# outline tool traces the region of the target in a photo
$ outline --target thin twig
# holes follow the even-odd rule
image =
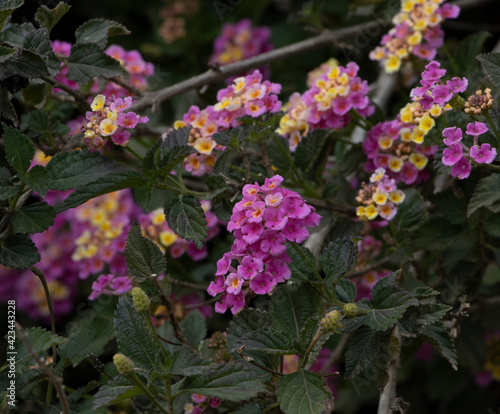
[[[28,336],[25,332],[22,326],[16,321],[16,329],[18,332],[19,337],[25,348],[28,353],[32,357],[35,362],[35,366],[43,371],[56,390],[57,396],[61,404],[62,413],[66,414],[70,414],[70,409],[66,395],[64,389],[62,385],[62,378],[58,377],[52,370],[48,365],[43,362],[33,349],[29,340]]]
[[[261,365],[254,361],[252,357],[242,355],[245,348],[243,344],[237,351],[238,355],[245,361],[261,369],[274,375],[279,377],[283,377],[283,374],[273,370]]]
[[[346,278],[353,278],[359,276],[376,269],[382,266],[390,261],[389,258],[384,258],[370,265],[358,270],[351,273],[347,274]]]
[[[274,176],[274,172],[272,167],[272,163],[268,155],[266,146],[263,142],[260,146],[263,163],[266,169],[269,176],[270,177]]]
[[[168,281],[173,284],[181,286],[195,289],[205,291],[207,290],[207,286],[197,284],[183,281],[170,277],[168,277]]]
[[[114,77],[107,79],[110,81],[122,87],[127,90],[132,94],[141,98],[144,94],[142,91],[127,83],[123,78],[119,77]]]
[[[81,94],[53,78],[49,76],[45,75],[40,78],[41,79],[60,89],[64,91],[75,98],[76,101],[81,103],[85,108],[88,111],[92,110],[91,109],[90,105]]]
[[[158,339],[160,339],[162,341],[171,345],[178,346],[182,346],[182,344],[173,342],[170,341],[157,334]]]

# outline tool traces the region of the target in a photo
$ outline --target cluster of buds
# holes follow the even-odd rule
[[[344,67],[336,65],[334,61],[329,63],[325,72],[314,81],[312,86],[301,97],[297,92],[291,96],[289,110],[282,118],[277,132],[289,140],[290,149],[294,151],[302,138],[308,134],[310,130],[323,128],[340,130],[350,123],[349,111],[353,110],[358,112],[361,116],[371,116],[374,112],[374,106],[370,104],[368,96],[369,89],[368,84],[357,75],[359,68],[356,63],[350,62]]]
[[[243,60],[263,53],[273,49],[273,45],[270,43],[271,31],[268,27],[254,27],[249,19],[244,19],[236,23],[227,23],[223,25],[220,35],[215,40],[213,46],[213,53],[210,59],[211,65],[225,65]],[[259,70],[263,73],[265,78],[268,78],[269,71],[266,67]]]
[[[206,244],[199,250],[194,243],[183,239],[177,236],[171,229],[166,221],[163,209],[159,208],[152,211],[148,214],[144,214],[140,215],[139,220],[145,236],[152,240],[159,246],[162,251],[168,251],[171,257],[178,258],[187,253],[193,260],[198,261],[207,257],[208,253]],[[202,200],[201,205],[204,211],[208,229],[207,241],[216,236],[219,232],[219,222],[215,214],[211,209],[211,202]]]
[[[127,146],[130,136],[129,130],[134,128],[139,123],[146,123],[149,121],[148,117],[142,117],[131,111],[125,112],[132,106],[132,97],[116,98],[113,97],[107,98],[104,94],[99,94],[94,99],[91,105],[92,111],[86,111],[86,117],[87,123],[81,127],[84,133],[86,145],[92,150],[98,150],[102,149],[109,136],[114,144],[122,146]]]
[[[271,293],[277,284],[290,278],[291,271],[287,264],[291,261],[286,250],[286,241],[301,243],[309,237],[308,227],[317,226],[321,219],[313,207],[309,206],[298,193],[281,187],[282,177],[278,175],[267,179],[262,187],[258,183],[245,185],[243,189],[243,199],[236,204],[227,229],[234,234],[235,240],[230,252],[225,253],[217,264],[216,281],[211,283],[207,292],[213,296],[222,293],[221,301],[215,304],[216,313],[224,313],[229,307],[234,315],[244,307],[246,293],[251,292],[261,295]],[[232,266],[236,260],[237,266]]]
[[[445,166],[452,166],[451,175],[460,179],[465,179],[470,175],[471,169],[471,160],[479,164],[491,164],[496,157],[497,153],[496,149],[491,147],[489,143],[483,143],[480,147],[478,144],[479,136],[487,132],[488,128],[483,122],[474,122],[467,125],[465,133],[473,137],[473,145],[469,148],[462,142],[463,132],[460,128],[454,127],[445,128],[442,133],[444,138],[443,142],[447,147],[443,152],[442,162]]]
[[[218,363],[227,362],[233,359],[228,350],[227,345],[227,332],[225,331],[221,332],[217,331],[209,338],[208,343],[208,347],[216,352],[215,357],[215,361]]]
[[[231,128],[235,128],[241,125],[239,118],[246,116],[257,117],[265,113],[272,113],[277,112],[282,108],[277,96],[281,89],[281,85],[267,81],[262,81],[262,74],[256,70],[250,75],[236,78],[230,86],[219,91],[217,95],[218,103],[201,111],[197,106],[192,106],[183,117],[182,121],[175,122],[174,128],[190,126],[189,144],[193,146],[197,152],[188,156],[184,162],[184,168],[196,177],[211,173],[216,160],[216,155],[214,151],[221,151],[225,148],[217,144],[212,136],[217,132]]]
[[[379,216],[386,220],[392,220],[397,213],[397,206],[403,202],[405,198],[405,193],[401,190],[397,190],[395,180],[387,176],[384,168],[379,168],[371,175],[369,184],[363,182],[361,187],[355,200],[362,205],[357,207],[356,213],[360,220],[373,220]]]
[[[491,92],[491,89],[487,88],[484,91],[480,90],[476,91],[475,95],[471,95],[465,102],[464,107],[464,112],[468,114],[479,115],[484,111],[488,111],[493,105],[493,100]]]
[[[397,120],[379,123],[369,130],[363,145],[363,150],[367,156],[367,161],[365,165],[366,172],[373,172],[377,169],[382,168],[386,170],[386,176],[394,179],[397,183],[402,182],[408,185],[413,185],[427,179],[429,174],[424,170],[428,163],[429,158],[433,156],[437,148],[436,146],[426,147],[421,143],[416,143],[412,136],[415,127],[409,126]]]
[[[196,13],[200,6],[199,0],[178,0],[164,6],[159,12],[159,16],[162,21],[159,31],[159,33],[165,43],[170,44],[184,37],[187,34],[185,17],[190,16]]]
[[[380,61],[388,73],[396,72],[400,69],[402,62],[409,59],[411,54],[426,60],[434,59],[438,48],[444,44],[444,33],[440,26],[444,20],[457,18],[461,10],[457,5],[444,3],[444,0],[401,0],[401,11],[392,19],[395,27],[382,37],[381,46],[376,47],[369,55],[372,60]]]

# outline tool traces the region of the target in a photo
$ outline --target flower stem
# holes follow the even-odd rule
[[[130,380],[139,387],[148,398],[162,413],[167,414],[173,414],[173,411],[170,413],[162,406],[151,392],[138,377],[136,373],[134,371],[132,374],[125,376]]]
[[[127,151],[134,155],[137,158],[142,161],[143,159],[142,155],[141,157],[135,150],[134,151],[131,147],[127,146],[122,147]]]

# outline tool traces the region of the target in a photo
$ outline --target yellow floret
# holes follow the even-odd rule
[[[412,153],[409,158],[409,161],[419,170],[421,170],[425,168],[428,162],[428,158],[423,154],[419,153]]]
[[[209,155],[212,153],[213,149],[216,145],[216,142],[210,138],[199,138],[195,143],[194,147],[198,152]]]
[[[177,120],[179,121],[175,121],[173,126],[176,130],[183,127],[186,127],[186,123],[183,121]]]
[[[423,143],[424,139],[425,133],[417,127],[416,126],[413,130],[411,137],[412,141],[418,144],[419,144]]]
[[[104,109],[104,104],[106,99],[105,95],[101,94],[97,94],[99,95],[96,95],[91,105],[92,112],[93,111],[102,110]]]
[[[436,104],[434,104],[431,108],[429,112],[431,116],[436,117],[440,116],[442,112],[442,108],[440,105]]]
[[[340,71],[338,66],[333,66],[329,71],[327,77],[330,79],[337,79],[340,75]]]
[[[113,120],[108,118],[101,121],[101,122],[99,126],[101,133],[101,135],[105,136],[109,136],[115,133],[117,126],[116,122]]]
[[[408,105],[407,106],[401,109],[400,112],[400,117],[402,122],[407,123],[411,123],[413,120],[413,115]]]
[[[389,194],[389,200],[395,204],[400,204],[404,201],[405,197],[405,193],[401,190],[395,190]]]
[[[391,156],[389,160],[388,165],[389,169],[394,172],[399,172],[402,168],[404,163],[402,159],[400,158],[395,156]]]
[[[378,144],[380,148],[384,150],[388,149],[392,146],[394,141],[393,140],[391,137],[387,136],[383,136],[378,139]]]
[[[373,205],[369,205],[365,210],[366,218],[367,216],[368,220],[372,220],[376,218],[378,215],[379,214],[377,208]]]
[[[413,46],[420,44],[422,40],[422,36],[421,32],[416,31],[415,33],[408,37],[408,43]]]
[[[379,191],[377,191],[373,194],[372,199],[375,203],[379,205],[383,205],[386,203],[387,199],[387,193]]]
[[[159,236],[160,241],[163,246],[168,247],[172,245],[177,239],[177,235],[171,231],[162,231]]]
[[[160,225],[164,223],[165,221],[165,216],[163,210],[164,209],[158,208],[150,213],[151,222],[155,225]]]
[[[411,137],[412,133],[410,128],[402,128],[400,131],[400,138],[402,142],[411,142]]]
[[[420,120],[418,127],[424,134],[425,135],[435,126],[435,122],[433,118],[426,114]]]
[[[401,65],[401,60],[396,56],[391,56],[390,58],[386,60],[385,65],[385,70],[387,73],[391,73],[396,72],[398,71]]]

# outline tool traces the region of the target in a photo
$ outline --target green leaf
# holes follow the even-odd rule
[[[9,94],[7,88],[0,86],[0,119],[11,121],[15,126],[18,126],[19,122],[18,118],[17,113],[10,99],[9,98]]]
[[[398,232],[403,231],[401,230],[409,231],[417,229],[424,222],[426,214],[425,207],[423,200],[419,193],[416,189],[410,189],[405,191],[406,195],[404,202],[399,206],[397,214],[393,220],[393,224]]]
[[[156,277],[162,275],[166,270],[166,265],[164,257],[158,246],[152,241],[142,235],[140,224],[136,222],[132,226],[128,235],[124,251],[128,270],[130,274],[137,282],[141,282],[152,277]]]
[[[357,290],[356,286],[352,281],[348,279],[343,278],[338,281],[336,288],[336,295],[337,299],[343,302],[349,303],[354,301],[357,295]]]
[[[292,274],[291,280],[301,282],[317,282],[317,276],[313,269],[316,267],[316,259],[309,249],[300,245],[295,245],[301,252],[300,254],[289,242],[287,245],[287,252],[292,262],[289,264]]]
[[[420,333],[424,326],[436,323],[442,319],[452,308],[452,307],[443,304],[431,303],[423,303],[417,307],[413,307],[408,308],[403,317],[398,323],[401,335],[415,337],[419,333]]]
[[[151,210],[151,203],[155,186],[154,182],[149,181],[144,184],[137,187],[133,189],[134,198],[137,204],[147,213]]]
[[[76,44],[98,44],[101,49],[104,49],[107,45],[108,37],[119,35],[127,35],[131,33],[126,27],[116,21],[101,19],[93,19],[87,21],[77,28],[75,32]]]
[[[50,32],[52,29],[66,13],[70,10],[71,6],[64,2],[60,2],[57,6],[50,10],[46,5],[41,5],[38,9],[35,14],[35,19],[42,25]]]
[[[207,328],[205,320],[201,312],[197,309],[187,314],[185,318],[180,322],[180,326],[189,344],[196,348],[200,343],[206,336],[207,332]]]
[[[18,183],[15,184],[9,179],[0,175],[0,200],[6,200],[16,195],[19,191],[21,187]]]
[[[16,50],[12,48],[4,46],[0,46],[0,63],[1,63],[7,60],[12,57],[13,57],[16,52]]]
[[[366,327],[355,330],[349,340],[345,356],[346,362],[345,378],[353,378],[366,368],[372,364],[378,354],[379,346],[379,341],[377,332]]]
[[[476,57],[480,62],[485,73],[496,86],[500,88],[500,53],[485,53],[487,54],[482,54]]]
[[[492,174],[491,176],[483,178],[478,182],[467,208],[467,216],[469,217],[476,211],[481,208],[486,208],[495,213],[500,212],[500,174]]]
[[[187,376],[198,375],[210,368],[212,366],[210,361],[201,357],[193,352],[190,348],[185,345],[183,345],[172,354],[172,365],[170,371],[173,374],[183,376]]]
[[[229,149],[226,149],[223,153],[219,155],[213,169],[213,174],[225,174],[227,171],[232,160],[234,156],[234,151]]]
[[[70,364],[74,367],[78,365],[90,353],[98,356],[102,354],[105,346],[114,336],[112,320],[97,316],[83,318],[78,321],[71,324],[68,342],[59,348],[58,352],[65,367]]]
[[[145,180],[136,172],[132,170],[128,170],[121,173],[110,174],[99,177],[98,179],[87,184],[82,185],[76,188],[76,190],[65,199],[63,205],[59,207],[59,212],[76,207],[95,197],[112,192],[124,189],[137,187],[144,184]]]
[[[466,37],[462,40],[457,48],[454,58],[457,64],[460,68],[462,74],[467,74],[469,79],[469,74],[473,73],[478,64],[475,58],[482,49],[485,42],[492,35],[489,33],[481,30],[480,32],[474,33]]]
[[[345,238],[336,240],[335,242],[331,242],[323,251],[321,255],[321,264],[326,275],[326,283],[335,283],[351,269],[357,258],[357,248],[352,238]]]
[[[53,207],[44,202],[37,202],[23,207],[15,212],[11,220],[11,223],[15,232],[23,234],[30,233],[39,233],[44,231],[54,224],[55,211],[54,211]]]
[[[210,175],[212,176],[208,177],[206,183],[209,188],[211,192],[209,196],[209,197],[206,198],[207,200],[212,199],[218,196],[219,196],[229,190],[229,188],[227,184],[225,179],[219,176],[214,175]]]
[[[429,287],[425,286],[415,288],[412,292],[412,293],[417,299],[421,300],[431,298],[436,296],[440,293],[439,292]]]
[[[2,63],[2,71],[0,71],[0,82],[15,76],[30,79],[42,78],[50,75],[46,64],[43,58],[36,53],[25,49],[20,49],[13,57]]]
[[[35,165],[30,169],[26,175],[22,177],[22,181],[30,188],[43,197],[45,196],[49,188],[50,182],[50,177],[45,167],[39,165]]]
[[[259,373],[246,367],[242,362],[237,361],[233,361],[210,369],[198,375],[187,377],[183,387],[183,392],[198,393],[213,398],[220,398],[229,401],[235,402],[247,400],[266,390],[266,386],[259,378]]]
[[[115,404],[123,400],[137,396],[144,392],[139,387],[134,385],[131,381],[120,375],[114,378],[101,387],[98,392],[94,395],[93,404],[93,410],[97,410],[99,408]]]
[[[85,84],[95,77],[102,77],[107,78],[124,75],[124,71],[119,62],[103,52],[97,44],[77,44],[72,47],[68,62],[68,69],[67,76],[69,80],[73,80],[81,84]]]
[[[0,30],[1,30],[4,24],[6,19],[12,14],[12,12],[24,4],[24,0],[3,0],[0,4]]]
[[[343,156],[339,163],[339,171],[342,176],[347,176],[353,173],[365,160],[366,156],[361,148],[357,147],[353,147],[347,152]]]
[[[331,412],[333,409],[333,397],[325,381],[320,374],[301,369],[292,374],[286,375],[278,381],[277,391],[278,399],[282,412],[289,414],[320,414],[326,412]]]
[[[297,166],[302,169],[305,173],[309,172],[314,166],[314,164],[321,154],[325,143],[330,132],[332,131],[319,129],[311,132],[300,141],[295,152],[295,158]]]
[[[3,137],[5,148],[5,155],[8,162],[16,171],[22,175],[26,173],[30,166],[35,153],[35,148],[32,142],[23,134],[19,130],[4,123],[2,123],[3,130],[4,132]]]
[[[0,247],[0,264],[9,267],[20,269],[24,269],[29,267],[36,263],[40,260],[40,256],[35,245],[28,236],[20,235],[10,235],[3,243]]]
[[[450,364],[454,370],[458,370],[457,363],[457,356],[454,341],[447,330],[442,323],[437,323],[434,325],[429,325],[424,327],[422,334],[441,354]]]
[[[33,52],[40,56],[44,61],[48,69],[51,76],[55,76],[59,72],[61,63],[54,53],[50,41],[49,34],[46,28],[41,28],[31,31],[24,39],[23,46],[24,48]]]
[[[37,133],[42,134],[50,138],[54,136],[58,136],[67,134],[69,132],[69,128],[62,124],[58,120],[51,125],[49,119],[47,112],[42,110],[35,110],[27,114],[26,121],[30,130]]]
[[[119,351],[128,357],[134,362],[136,367],[148,370],[155,367],[158,363],[158,359],[161,352],[151,331],[146,324],[142,317],[135,308],[130,298],[122,295],[119,299],[118,306],[115,315],[115,320],[114,325]]]
[[[61,345],[67,342],[67,338],[56,335],[46,329],[39,327],[32,327],[30,328],[25,328],[24,331],[27,335],[32,349],[36,354],[40,354],[52,347],[56,345]],[[31,358],[23,344],[19,339],[16,339],[16,363],[25,362],[31,362]]]
[[[171,199],[166,202],[164,207],[165,215],[168,224],[173,231],[183,239],[193,241],[199,250],[201,249],[207,237],[207,225],[204,213],[199,201],[192,195],[179,195],[179,197]]]
[[[52,157],[46,168],[51,178],[50,187],[53,190],[64,191],[82,186],[96,180],[101,177],[120,172],[123,168],[99,154],[98,152],[84,151],[77,150],[58,154]]]
[[[235,411],[231,411],[230,414],[263,414],[263,412],[258,404],[249,402],[251,403],[246,403],[241,406]]]

